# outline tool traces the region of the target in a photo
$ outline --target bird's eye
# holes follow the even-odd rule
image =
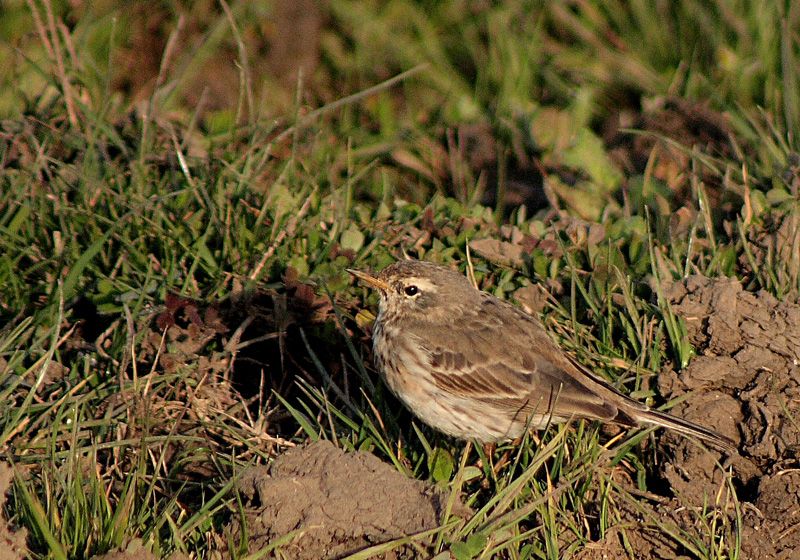
[[[404,288],[404,292],[407,296],[412,297],[418,294],[419,293],[419,289],[414,285],[409,285]]]

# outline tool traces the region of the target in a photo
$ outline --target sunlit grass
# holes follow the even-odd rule
[[[590,422],[556,427],[491,451],[445,437],[411,419],[381,383],[362,343],[376,298],[350,282],[347,266],[379,269],[406,253],[440,262],[468,262],[481,288],[509,299],[531,284],[544,287],[544,323],[565,348],[633,397],[661,406],[650,378],[666,367],[682,369],[695,352],[665,294],[666,286],[691,274],[739,277],[746,288],[794,298],[800,289],[799,168],[795,131],[800,121],[797,26],[800,9],[700,3],[501,2],[476,11],[467,3],[330,1],[315,74],[269,99],[277,84],[254,74],[254,23],[270,14],[242,3],[197,14],[204,32],[186,37],[188,15],[163,20],[165,50],[148,96],[138,101],[112,89],[132,14],[120,3],[114,15],[85,8],[79,20],[48,1],[4,5],[3,28],[18,29],[0,51],[0,63],[11,70],[0,78],[0,412],[0,452],[15,468],[14,492],[5,509],[13,523],[28,530],[35,558],[85,558],[139,540],[160,557],[175,551],[204,556],[228,519],[242,512],[233,483],[243,468],[268,462],[288,444],[324,438],[345,449],[373,452],[406,475],[428,481],[448,491],[447,514],[436,529],[363,550],[351,558],[364,558],[411,544],[435,558],[565,558],[624,526],[623,504],[637,512],[647,526],[695,558],[738,558],[740,511],[730,480],[694,515],[694,531],[664,523],[645,498],[653,458],[642,430],[609,437]],[[645,112],[649,101],[676,96],[706,103],[730,122],[729,156],[648,129],[629,133],[656,142],[644,169],[628,175],[619,170],[605,142],[604,125],[629,126],[625,114]],[[195,80],[217,56],[238,69],[239,83],[233,107],[184,106]],[[169,339],[160,320],[172,295],[202,302],[179,334],[203,342],[186,350],[184,339]],[[548,202],[546,208],[506,208],[513,166],[527,171]],[[485,124],[493,163],[473,169],[460,125]],[[323,317],[303,323],[287,308],[289,277],[301,282]],[[520,257],[470,251],[470,241],[498,239]],[[663,145],[686,159],[673,185],[659,166],[670,167]],[[225,315],[227,331],[202,331],[215,320],[206,310]],[[458,499],[473,510],[466,518],[452,515]],[[261,375],[259,380],[233,378],[237,367]],[[498,193],[494,208],[479,206],[486,191]],[[253,333],[252,326],[269,314],[269,332]],[[203,392],[210,386],[225,388],[219,402]],[[269,348],[269,360],[245,351]]]

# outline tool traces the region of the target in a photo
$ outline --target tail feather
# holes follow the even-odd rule
[[[570,354],[564,354],[568,363],[573,366],[574,372],[569,368],[564,370],[572,376],[573,380],[584,386],[587,392],[599,396],[603,396],[607,404],[613,405],[616,409],[616,414],[611,418],[602,416],[602,411],[586,416],[612,421],[625,426],[632,427],[641,423],[645,423],[668,428],[687,436],[693,436],[726,450],[734,451],[738,448],[735,441],[712,430],[687,420],[662,412],[650,409],[641,403],[622,394],[612,385],[589,369],[578,362]]]
[[[624,411],[625,414],[632,417],[639,422],[646,423],[663,427],[670,429],[687,436],[693,436],[719,447],[729,450],[735,450],[737,446],[736,442],[730,438],[693,422],[662,412],[650,409],[642,409],[633,411]]]

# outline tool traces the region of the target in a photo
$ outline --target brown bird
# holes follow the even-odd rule
[[[700,425],[654,410],[623,395],[606,381],[577,362],[557,346],[538,319],[507,302],[474,288],[464,275],[432,263],[409,260],[394,263],[375,276],[354,269],[348,272],[380,293],[379,312],[372,330],[375,359],[389,387],[410,410],[424,422],[444,433],[460,438],[491,442],[517,438],[530,429],[540,429],[551,423],[561,423],[577,418],[610,422],[629,427],[645,424],[662,426],[688,436],[693,436],[724,448],[735,448],[732,440]]]

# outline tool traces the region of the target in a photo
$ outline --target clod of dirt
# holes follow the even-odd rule
[[[743,548],[743,557],[755,560],[768,559],[790,560],[795,558],[800,547],[800,491],[800,470],[794,469],[763,478],[759,482],[758,494],[754,509],[748,508],[744,515]]]
[[[147,549],[141,539],[137,538],[133,538],[128,543],[116,550],[100,555],[94,556],[91,560],[157,560],[157,556]],[[189,560],[185,554],[176,552],[169,556],[167,560]]]
[[[731,455],[726,466],[732,470],[733,484],[740,489],[739,497],[743,502],[743,556],[749,558],[795,558],[800,545],[800,470],[787,468],[797,466],[800,449],[800,338],[800,305],[780,301],[766,292],[751,293],[744,290],[737,280],[693,276],[669,287],[667,294],[675,312],[684,320],[690,340],[699,355],[681,372],[663,371],[658,380],[660,392],[668,398],[688,397],[673,410],[679,416],[699,422],[735,439],[739,444],[740,453]],[[702,450],[693,443],[666,433],[662,439],[664,458],[659,475],[668,483],[681,504],[698,508],[715,504],[714,499],[726,490],[719,454]],[[677,515],[666,514],[675,524],[683,526]]]
[[[668,399],[683,400],[672,410],[676,415],[703,424],[735,439],[740,450],[726,458],[718,451],[704,449],[677,435],[664,431],[660,441],[662,461],[655,475],[671,487],[673,498],[649,504],[637,499],[620,501],[620,523],[603,541],[580,555],[587,560],[599,558],[627,558],[631,551],[636,558],[682,558],[689,553],[677,539],[668,538],[663,530],[651,530],[653,519],[677,532],[708,534],[709,515],[732,530],[739,516],[743,559],[795,559],[800,548],[800,471],[797,467],[800,447],[800,341],[800,305],[779,301],[766,292],[749,293],[735,280],[693,276],[666,288],[673,311],[683,319],[689,338],[698,355],[681,371],[664,370],[658,377],[659,391]],[[740,505],[736,509],[730,495],[730,486],[736,487]]]
[[[373,455],[365,452],[346,453],[327,441],[318,441],[302,448],[295,448],[278,457],[270,467],[257,467],[243,474],[238,487],[249,502],[245,513],[249,553],[257,552],[281,537],[288,537],[288,542],[280,548],[286,556],[299,560],[308,559],[337,558],[377,544],[418,533],[438,526],[448,497],[429,484],[406,477]],[[241,537],[240,521],[233,520],[229,542],[236,543]],[[414,557],[414,550],[401,548],[386,556],[390,558]]]
[[[158,560],[155,555],[144,547],[144,545],[140,539],[133,539],[130,543],[118,550],[108,552],[104,554],[93,557],[93,560]]]
[[[659,388],[666,396],[677,397],[696,387],[719,391],[738,401],[713,416],[705,406],[701,412],[705,422],[722,429],[726,435],[732,435],[732,424],[738,424],[738,436],[744,451],[763,469],[780,460],[795,459],[800,448],[800,427],[796,421],[800,412],[800,306],[778,300],[766,292],[751,293],[744,291],[739,281],[728,279],[715,280],[694,276],[672,286],[668,295],[676,313],[684,318],[690,340],[700,356],[679,374],[662,374],[659,379]]]
[[[0,515],[0,560],[23,560],[29,557],[26,544],[27,538],[27,530],[23,529],[16,531],[12,529]],[[5,494],[9,489],[14,475],[12,467],[4,462],[0,462],[0,514],[3,511],[5,504]]]

